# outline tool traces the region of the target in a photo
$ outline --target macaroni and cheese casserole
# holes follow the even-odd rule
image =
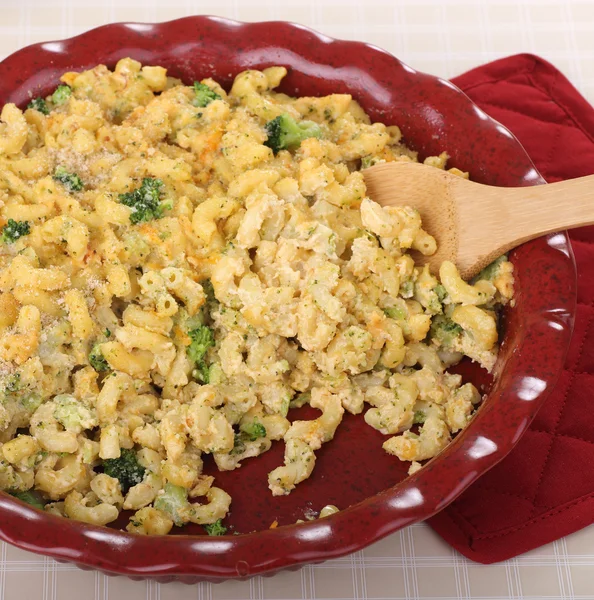
[[[132,511],[127,530],[139,534],[164,534],[189,522],[203,525],[210,535],[222,534],[232,498],[202,468],[207,454],[220,470],[231,470],[269,450],[274,442],[284,443],[284,461],[268,475],[271,494],[287,494],[313,473],[319,448],[331,440],[347,410],[387,436],[382,448],[400,461],[411,461],[410,473],[441,451],[470,420],[481,397],[474,385],[445,370],[466,355],[491,370],[497,355],[497,308],[512,299],[513,267],[503,256],[469,283],[462,280],[454,264],[445,262],[437,274],[415,265],[413,255],[435,253],[436,241],[423,229],[418,212],[407,206],[383,208],[367,197],[361,170],[382,161],[415,161],[418,157],[402,143],[399,127],[373,123],[349,94],[294,98],[274,91],[287,72],[282,66],[238,74],[229,93],[211,78],[187,86],[161,69],[124,58],[112,72],[103,65],[82,73],[67,73],[51,97],[33,99],[24,112],[11,103],[3,107],[0,120],[0,488],[47,511],[102,526],[117,519],[121,510]],[[290,409],[306,404],[320,410],[318,419],[290,421]],[[426,164],[445,169],[446,153],[425,159]]]

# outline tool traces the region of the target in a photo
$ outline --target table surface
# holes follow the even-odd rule
[[[0,59],[28,44],[72,36],[96,26],[115,21],[163,21],[195,14],[212,14],[247,21],[284,19],[299,22],[336,37],[362,40],[385,48],[415,68],[448,78],[485,62],[517,52],[538,53],[561,69],[591,103],[594,99],[594,7],[591,0],[458,1],[452,0],[340,0],[166,0],[54,0],[0,0]],[[124,578],[110,578],[0,544],[0,600],[18,598],[52,600],[172,600],[361,598],[372,599],[398,598],[415,600],[452,599],[594,599],[594,526],[515,559],[491,566],[476,565],[455,552],[425,525],[418,524],[393,535],[363,551],[341,559],[268,578],[256,578],[250,581],[190,586],[131,581]]]

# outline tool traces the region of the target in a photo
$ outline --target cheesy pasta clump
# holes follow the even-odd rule
[[[383,208],[367,197],[361,169],[383,161],[415,161],[418,157],[402,143],[399,127],[372,122],[350,94],[293,98],[274,91],[287,72],[283,67],[239,73],[228,93],[212,78],[187,86],[161,69],[124,58],[112,71],[104,66],[62,76],[62,84],[50,97],[34,99],[25,111],[7,103],[0,115],[0,488],[54,513],[102,526],[115,520],[122,510],[134,511],[127,530],[142,534],[164,534],[189,522],[202,524],[211,535],[220,534],[232,500],[203,469],[204,456],[211,454],[219,470],[232,470],[283,440],[285,460],[268,475],[271,494],[286,494],[312,474],[320,447],[332,439],[347,410],[387,436],[383,449],[404,461],[412,461],[411,473],[436,454],[468,423],[481,397],[473,385],[446,370],[465,355],[491,369],[497,354],[496,308],[512,299],[513,267],[503,256],[469,284],[461,279],[454,264],[444,262],[438,275],[416,265],[410,253],[434,254],[436,241],[424,230],[418,212],[407,206]],[[322,411],[318,419],[290,421],[289,409],[306,404]],[[437,168],[446,168],[446,153],[424,161]]]

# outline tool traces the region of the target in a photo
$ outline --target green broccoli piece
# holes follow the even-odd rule
[[[440,314],[443,312],[443,308],[436,291],[433,289],[426,294],[423,304],[429,313],[433,314]]]
[[[20,372],[15,372],[2,378],[2,385],[0,388],[0,402],[4,402],[8,400],[13,400],[18,402],[27,412],[31,413],[35,411],[41,403],[41,399],[40,395],[32,391],[30,385],[23,381]]]
[[[215,343],[213,330],[206,326],[202,325],[189,331],[188,334],[192,340],[187,349],[188,356],[193,362],[198,363],[203,359],[208,349],[213,346]]]
[[[97,372],[101,372],[106,371],[110,368],[108,363],[104,357],[100,349],[99,344],[95,344],[90,352],[88,357],[89,363]]]
[[[192,376],[197,380],[203,384],[209,384],[211,379],[210,372],[210,368],[204,361],[200,361],[202,362],[197,363],[194,368],[192,372]]]
[[[290,408],[300,408],[305,405],[309,403],[312,395],[308,392],[298,393],[293,399],[290,400]]]
[[[65,103],[70,97],[72,93],[72,89],[67,85],[63,84],[58,86],[51,97],[52,102],[55,106],[59,106]]]
[[[205,107],[213,101],[216,100],[221,99],[221,96],[205,84],[195,81],[194,86],[195,97],[193,101],[193,105],[199,107]]]
[[[245,450],[245,443],[249,441],[253,442],[260,438],[266,437],[267,433],[266,429],[263,424],[256,419],[249,423],[245,423],[240,426],[240,433],[235,433],[234,440],[234,447],[229,453],[233,455],[242,454]]]
[[[43,510],[45,505],[45,502],[39,494],[33,490],[28,490],[24,491],[9,491],[9,494],[18,499],[36,508]]]
[[[403,308],[394,306],[396,307],[392,307],[384,308],[383,310],[386,316],[392,319],[399,320],[406,319],[406,312]]]
[[[370,155],[366,156],[364,156],[361,160],[361,170],[368,168],[369,168],[375,164],[374,161],[373,157]]]
[[[59,423],[67,430],[79,433],[84,429],[91,429],[97,425],[97,421],[90,410],[73,396],[66,394],[62,394],[53,398],[57,405],[54,411],[54,416]]]
[[[16,242],[20,238],[29,234],[30,232],[30,224],[26,221],[16,221],[9,218],[7,224],[2,228],[1,238],[4,243],[8,244]]]
[[[27,106],[28,109],[33,109],[45,115],[49,115],[49,110],[46,102],[43,98],[39,97],[32,100]]]
[[[362,157],[360,170],[366,169],[378,164],[386,162],[385,160],[371,155],[366,156]]]
[[[189,507],[187,490],[183,487],[167,483],[162,494],[155,500],[153,504],[154,508],[162,511],[169,515],[177,526],[182,526],[187,520],[183,514]]]
[[[133,191],[119,195],[119,202],[133,209],[130,215],[130,223],[135,224],[161,218],[164,214],[164,210],[172,207],[160,201],[162,193],[163,183],[160,179],[152,178],[143,178],[141,186]]]
[[[447,292],[445,288],[442,284],[439,284],[434,287],[434,291],[436,294],[440,302],[443,302],[446,296],[447,296]]]
[[[451,346],[456,338],[462,333],[463,329],[457,324],[443,315],[438,315],[433,320],[430,329],[430,336],[433,338],[438,340],[439,344],[446,347]]]
[[[130,449],[121,449],[121,453],[119,458],[111,459],[107,459],[103,461],[103,465],[104,473],[119,480],[123,495],[126,494],[130,488],[142,482],[145,474],[145,469],[138,461],[136,453]]]
[[[267,123],[265,127],[268,139],[263,143],[272,149],[275,156],[281,149],[290,149],[298,147],[304,139],[313,137],[318,138],[322,137],[322,132],[318,124],[314,122],[305,120],[298,123],[288,114],[284,113]]]
[[[487,266],[473,279],[472,283],[473,283],[479,280],[487,280],[491,281],[497,276],[501,263],[507,261],[507,255],[502,255],[493,262]]]
[[[438,283],[434,288],[427,293],[425,297],[426,304],[423,304],[429,312],[433,314],[440,314],[444,311],[442,305],[443,301],[447,295],[447,292],[444,286]]]
[[[53,179],[61,183],[68,191],[72,192],[79,191],[83,190],[84,185],[81,179],[77,174],[73,173],[69,173],[63,166],[56,167],[53,177]]]
[[[424,423],[426,419],[426,414],[422,411],[415,411],[413,419],[413,424],[420,424]]]
[[[42,398],[39,394],[35,393],[31,393],[23,396],[18,399],[20,403],[27,412],[32,413],[40,406],[42,402]]]
[[[213,330],[205,325],[201,325],[196,328],[189,331],[188,334],[191,338],[191,342],[187,349],[188,356],[195,364],[195,366],[193,374],[195,378],[204,383],[208,383],[210,378],[209,367],[205,360],[205,356],[209,348],[215,345]]]
[[[263,437],[266,437],[267,433],[266,429],[262,423],[261,423],[256,419],[250,423],[241,424],[240,429],[251,442]]]
[[[215,522],[211,524],[206,524],[202,526],[206,531],[209,536],[221,536],[227,534],[227,528],[222,523],[222,519],[220,519]]]

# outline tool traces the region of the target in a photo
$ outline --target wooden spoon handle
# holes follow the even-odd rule
[[[483,266],[503,253],[527,241],[549,233],[594,224],[594,176],[590,175],[576,179],[545,185],[508,189],[486,186],[481,186],[476,203],[465,202],[462,215],[458,223],[458,262],[461,269],[477,263],[478,258]]]

